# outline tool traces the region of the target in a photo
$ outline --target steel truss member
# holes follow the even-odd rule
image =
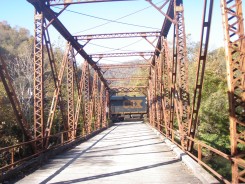
[[[59,81],[58,83],[58,78],[57,63],[55,58],[54,55],[50,38],[49,34],[48,27],[45,20],[44,21],[44,35],[45,45],[47,49],[47,52],[50,64],[51,69],[54,82],[55,88],[57,88]],[[64,108],[65,103],[62,97],[62,91],[63,90],[59,89],[58,102],[60,108],[60,112],[62,117],[63,123],[65,130],[68,130],[67,117],[67,113],[65,111],[65,106]]]
[[[83,98],[83,93],[85,78],[86,74],[87,62],[85,61],[83,65],[82,71],[82,75],[78,86],[78,94],[76,108],[75,114],[74,129],[75,131],[74,133],[76,136],[77,132],[77,128],[79,123],[80,115],[80,111],[82,111],[82,116],[84,113],[84,108],[82,104]],[[85,135],[85,132],[84,121],[81,125],[82,130],[82,134]]]
[[[42,12],[35,11],[34,20],[35,24],[34,43],[34,139],[39,141],[36,141],[36,150],[42,150],[43,148],[44,128],[44,115],[43,108],[44,110],[43,99],[43,90],[44,92],[43,85],[43,20],[44,20]]]
[[[75,83],[74,76],[74,55],[73,50],[74,49],[70,48],[68,57],[67,68],[67,89],[68,95],[67,99],[68,111],[68,117],[67,115],[68,123],[67,121],[69,129],[68,136],[69,140],[73,139],[75,138],[74,125],[75,116],[74,111],[74,81]]]
[[[134,92],[143,92],[141,93],[145,92],[145,91],[147,87],[148,86],[126,86],[124,87],[120,86],[116,86],[114,87],[110,87],[110,91],[109,91],[111,94],[125,92],[123,93]]]
[[[90,75],[89,66],[87,62],[84,63],[85,70],[84,68],[85,71],[84,76],[83,89],[84,95],[83,93],[84,97],[84,116],[83,118],[84,122],[84,126],[86,135],[91,133],[91,127],[90,110]]]
[[[163,64],[163,86],[162,84],[163,92],[163,100],[162,98],[163,112],[164,118],[165,130],[166,136],[169,137],[171,133],[170,128],[170,115],[171,93],[171,76],[169,75],[171,72],[171,63],[169,55],[169,50],[167,42],[168,41],[164,39],[163,41],[162,39],[162,46],[161,57]]]
[[[94,72],[92,88],[91,104],[91,108],[90,112],[91,110],[90,114],[91,112],[90,118],[92,122],[93,120],[93,130],[97,130],[101,127],[98,126],[98,120],[100,120],[99,115],[99,96],[98,85],[99,87],[98,73],[96,72]]]
[[[101,109],[101,126],[102,128],[107,126],[106,113],[107,104],[106,101],[107,103],[106,96],[106,92],[105,87],[102,83],[101,85],[100,96],[100,101],[101,107],[100,105]]]
[[[177,70],[177,78],[174,99],[175,97],[175,108],[177,116],[177,118],[179,126],[179,130],[181,134],[181,139],[183,148],[186,149],[187,147],[187,140],[185,136],[186,136],[188,132],[190,113],[190,101],[189,97],[188,80],[187,64],[186,45],[185,24],[184,19],[184,9],[183,4],[176,4],[175,10],[176,28],[175,30],[176,38]]]
[[[192,138],[196,137],[195,136],[196,128],[198,121],[198,115],[200,107],[201,101],[202,91],[204,78],[204,74],[207,56],[209,38],[211,26],[212,13],[213,9],[213,0],[209,0],[209,9],[207,5],[207,0],[205,0],[204,3],[203,21],[202,26],[201,40],[200,42],[199,55],[198,66],[196,76],[196,82],[195,86],[194,93],[192,108],[191,117],[188,130],[188,135]],[[188,151],[191,151],[193,148],[193,142],[189,141],[188,142]]]
[[[245,169],[244,152],[238,147],[245,145],[244,135],[245,135],[244,127],[245,125],[245,42],[244,27],[242,9],[242,0],[221,0],[221,4],[223,19],[223,24],[225,35],[225,42],[227,70],[229,105],[230,132],[231,147],[232,167],[232,183],[236,183],[245,182]]]
[[[70,44],[68,42],[67,47],[65,53],[63,57],[63,58],[60,69],[58,76],[58,80],[57,86],[54,91],[51,106],[49,112],[49,114],[45,129],[45,146],[47,149],[49,142],[49,136],[50,136],[53,123],[54,117],[56,110],[57,105],[60,93],[60,90],[62,85],[62,81],[65,69],[67,65],[68,61],[68,55],[71,48]]]
[[[156,112],[157,128],[160,132],[161,131],[163,116],[162,99],[163,98],[162,93],[162,73],[163,75],[162,66],[162,52],[158,58],[157,58],[156,62],[156,66],[155,70],[156,74],[155,80],[156,88]]]

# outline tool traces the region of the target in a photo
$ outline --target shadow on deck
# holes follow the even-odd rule
[[[202,183],[193,174],[164,142],[160,140],[152,130],[144,123],[140,121],[135,122],[122,122],[116,123],[111,127],[85,142],[77,146],[73,149],[54,157],[33,173],[25,177],[17,183],[70,183],[120,183],[189,183]]]

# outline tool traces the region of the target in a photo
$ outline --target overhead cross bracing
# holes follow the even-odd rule
[[[100,65],[98,66],[102,69],[111,69],[115,68],[113,69],[118,68],[147,68],[151,66],[148,64],[126,64],[118,65],[112,64],[114,65]]]
[[[140,77],[133,77],[129,78],[106,78],[107,81],[117,81],[120,80],[118,81],[125,80],[148,80],[148,78]]]
[[[76,4],[91,3],[100,3],[105,2],[120,1],[135,1],[133,0],[76,0],[72,1],[74,0],[63,1],[63,2],[59,0],[49,0],[46,2],[50,4],[49,5],[53,6],[62,5],[69,5]]]
[[[132,52],[128,53],[114,53],[98,54],[91,54],[90,57],[93,58],[98,58],[113,57],[124,57],[135,56],[139,56],[143,57],[148,56],[153,56],[154,54],[154,52]]]
[[[116,93],[122,93],[126,94],[138,92],[147,96],[148,118],[149,124],[179,147],[224,183],[229,183],[228,179],[205,162],[205,154],[209,152],[222,158],[231,165],[232,183],[245,182],[245,166],[243,150],[244,144],[244,66],[243,48],[244,34],[241,0],[222,0],[222,12],[225,35],[228,83],[230,128],[230,153],[212,147],[197,139],[196,135],[197,127],[200,121],[198,114],[201,104],[205,67],[207,57],[209,33],[211,22],[213,6],[213,0],[205,0],[198,66],[193,100],[188,84],[188,68],[185,23],[191,17],[185,18],[184,0],[165,0],[158,2],[149,0],[145,1],[101,0],[82,1],[74,0],[50,0],[46,1],[40,0],[27,0],[36,8],[35,16],[34,79],[34,114],[32,126],[33,136],[29,136],[30,132],[24,134],[30,142],[22,144],[27,147],[31,142],[35,156],[41,154],[47,150],[71,143],[81,138],[85,139],[95,133],[108,127],[108,118],[110,118],[110,96]],[[52,53],[52,45],[48,32],[52,26],[64,39],[67,43],[67,47],[64,51],[62,60],[58,64]],[[50,61],[52,76],[54,80],[54,88],[49,91],[53,95],[51,100],[45,97],[44,72],[44,54],[46,50]],[[129,6],[135,10],[121,15],[122,11],[118,11],[119,16],[112,16],[108,13],[115,10],[105,7],[112,2],[119,5],[121,10],[124,3],[136,3],[143,2],[148,5],[143,7]],[[13,146],[0,151],[10,153],[11,159],[1,170],[3,174],[20,163],[15,157],[14,153],[19,147]],[[21,109],[16,105],[15,113],[24,131],[26,127],[24,119],[21,120]],[[147,12],[150,8],[159,14],[155,18],[143,17],[141,13]],[[62,113],[62,123],[55,124],[54,117],[61,111]],[[12,99],[13,106],[18,103],[12,92],[8,92],[9,98]],[[100,11],[96,12],[91,9],[96,3],[100,3]],[[11,89],[11,79],[5,85],[5,89]],[[71,14],[76,14],[76,19],[65,19]],[[0,70],[2,78],[6,78],[6,71]],[[94,27],[90,27],[91,23],[95,23]],[[65,101],[63,98],[65,93],[67,95]],[[139,18],[134,22],[134,16]],[[87,18],[80,21],[80,17]],[[110,23],[114,26],[107,27]],[[102,13],[98,16],[93,14]],[[62,106],[66,103],[67,107]],[[126,22],[124,18],[128,18]]]
[[[160,36],[160,32],[131,32],[127,33],[119,33],[103,34],[86,35],[78,35],[74,37],[75,39],[80,40],[84,40],[101,39],[118,38],[124,38],[141,37],[158,37]]]

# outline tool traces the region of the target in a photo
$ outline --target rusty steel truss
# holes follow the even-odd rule
[[[244,27],[242,9],[242,0],[222,0],[221,3],[222,5],[223,23],[225,35],[227,67],[228,94],[229,99],[230,131],[231,146],[232,166],[232,182],[235,183],[241,182],[245,182],[245,169],[244,152],[239,148],[239,144],[244,146],[245,142],[244,136],[245,134],[244,128],[245,126],[245,42]]]
[[[101,34],[85,35],[78,35],[74,37],[75,39],[80,40],[84,40],[101,39],[105,39],[120,38],[124,38],[141,37],[158,37],[160,36],[160,32],[132,32],[128,33],[117,33],[105,34]]]
[[[98,54],[90,54],[90,57],[93,58],[99,58],[114,57],[123,57],[138,56],[144,57],[147,56],[153,56],[154,54],[154,52],[130,52],[128,53],[114,53]]]
[[[245,182],[244,140],[245,134],[244,128],[245,124],[245,45],[244,28],[242,12],[242,0],[221,0],[221,5],[225,38],[229,106],[230,128],[231,154],[229,155],[211,147],[195,139],[198,120],[198,116],[201,104],[201,100],[207,55],[213,7],[214,0],[204,0],[204,6],[201,37],[193,100],[191,100],[188,84],[188,65],[185,28],[184,5],[183,0],[163,0],[159,5],[150,0],[146,1],[163,15],[164,19],[161,31],[149,32],[137,32],[81,35],[72,35],[59,19],[59,15],[70,5],[87,3],[112,2],[112,0],[66,0],[28,0],[35,8],[34,23],[34,71],[33,75],[34,87],[34,116],[32,125],[28,124],[23,114],[4,60],[0,57],[0,77],[12,106],[18,122],[26,138],[30,142],[35,154],[40,154],[54,145],[61,145],[74,141],[78,138],[89,136],[95,132],[108,127],[108,120],[110,116],[110,96],[117,93],[132,93],[139,92],[147,95],[148,116],[149,124],[165,135],[165,137],[175,143],[185,152],[225,183],[230,182],[213,169],[202,160],[202,150],[205,149],[230,161],[232,169],[232,183],[238,183]],[[79,44],[80,39],[88,42],[93,39],[101,39],[129,38],[133,37],[143,37],[153,46],[154,51],[139,51],[123,53],[113,53],[87,54],[84,49],[85,45]],[[67,44],[61,61],[57,60],[54,55],[48,29],[51,24],[66,40]],[[105,65],[99,64],[93,60],[94,58],[119,57],[134,57],[132,56],[150,57],[144,63],[134,62],[123,64]],[[47,89],[45,85],[44,50],[46,48],[53,80],[52,97],[48,100],[43,92]],[[116,70],[120,71],[128,69],[135,70],[139,68],[146,69],[147,74],[127,76],[123,74],[106,77],[105,72]],[[76,55],[80,55],[84,60],[81,66],[77,65]],[[52,10],[55,5],[63,8],[57,13]],[[154,37],[158,40],[156,45],[146,37]],[[171,36],[173,46],[169,47],[168,38]],[[121,83],[115,84],[119,81],[133,82],[126,85]],[[173,34],[169,35],[171,26],[173,26]],[[137,85],[135,81],[145,82],[146,86],[142,83]],[[54,119],[60,114],[61,120]]]
[[[43,101],[44,95],[43,97],[44,92],[43,85],[43,42],[44,24],[44,20],[43,13],[41,12],[35,11],[34,19],[35,25],[34,38],[35,36],[34,43],[34,138],[40,140],[36,142],[36,150],[42,150],[44,145],[43,146],[44,130],[44,106]]]

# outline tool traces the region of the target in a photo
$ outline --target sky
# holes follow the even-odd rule
[[[156,31],[161,29],[164,18],[165,17],[147,2],[143,0],[135,0],[137,1],[123,2],[92,3],[76,5],[71,5],[59,18],[73,35],[84,34],[97,34],[106,33],[129,32]],[[27,28],[33,36],[34,30],[34,7],[25,0],[18,0],[14,1],[2,1],[0,8],[0,21],[6,21],[13,27],[17,26]],[[121,52],[138,51],[152,51],[155,49],[147,42],[141,38],[135,38],[131,39],[98,40],[90,41],[84,48],[88,54],[99,53]],[[190,35],[191,41],[198,42],[200,38],[204,0],[184,0],[184,10],[186,30],[186,34]],[[223,32],[221,15],[220,2],[219,0],[214,0],[214,6],[209,48],[211,50],[220,47],[224,45],[223,38]],[[49,30],[53,44],[58,45],[65,45],[65,41],[60,36],[54,28],[50,27]],[[125,24],[112,23],[101,19],[117,20]],[[118,58],[109,58],[104,60],[108,62],[118,61]],[[154,0],[153,2],[160,5],[163,0]],[[169,42],[172,42],[172,33],[168,37]],[[52,9],[58,12],[60,7],[56,7]],[[135,24],[140,26],[133,26],[127,24]],[[155,40],[153,37],[151,41]]]

